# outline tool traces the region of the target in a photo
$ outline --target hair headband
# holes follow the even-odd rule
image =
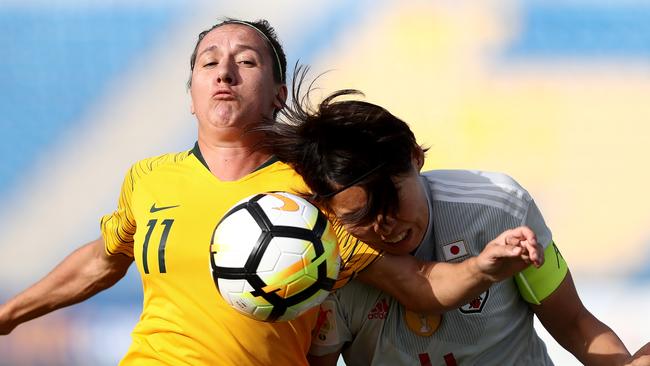
[[[331,192],[325,194],[321,194],[315,193],[312,195],[312,199],[323,198],[330,198],[339,193],[359,183],[380,169],[385,165],[385,162],[379,164],[365,173],[355,179],[349,183]]]

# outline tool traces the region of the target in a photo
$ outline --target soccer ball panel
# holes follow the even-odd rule
[[[267,319],[270,315],[273,310],[274,306],[269,304],[267,305],[261,305],[255,308],[255,310],[251,312],[251,315],[256,319]]]
[[[222,264],[227,267],[239,268],[244,267],[250,253],[257,243],[262,234],[262,230],[257,224],[251,215],[245,208],[241,208],[224,219],[214,232],[213,243],[214,261]]]
[[[219,290],[223,297],[225,301],[234,306],[238,299],[242,298],[241,294],[249,292],[253,289],[246,280],[242,279],[224,279],[222,278],[218,280],[218,284]],[[247,306],[240,304],[239,307],[243,308]],[[251,306],[255,306],[255,304],[251,304]]]
[[[302,263],[303,254],[313,244],[309,241],[300,239],[274,236],[270,241],[257,268],[258,274],[262,274],[274,271],[278,272],[290,267],[298,261]]]
[[[331,223],[328,222],[321,239],[325,251],[323,260],[326,261],[327,267],[327,276],[330,278],[338,278],[338,274],[340,269],[341,261],[339,253],[338,240],[335,232],[332,227]],[[314,262],[320,263],[318,259]],[[331,245],[332,242],[335,245]]]
[[[275,268],[269,271],[262,271],[258,270],[257,274],[265,283],[269,284],[280,283],[284,284],[289,282],[296,278],[302,277],[305,274],[302,257],[295,254],[282,254],[277,260]]]
[[[290,320],[304,313],[323,302],[328,295],[330,291],[320,290],[311,297],[300,303],[288,308],[284,314],[278,318],[279,321]]]
[[[306,275],[288,283],[285,287],[285,292],[283,297],[288,298],[297,294],[305,290],[316,282],[317,278],[307,275]]]

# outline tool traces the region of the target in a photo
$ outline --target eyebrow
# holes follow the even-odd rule
[[[251,46],[244,44],[238,44],[233,47],[236,52],[241,52],[247,50],[249,50],[254,52],[259,55],[261,55],[261,54],[257,49],[252,46]],[[212,45],[201,51],[197,57],[198,58],[202,56],[204,54],[209,52],[218,51],[219,47],[215,45]]]

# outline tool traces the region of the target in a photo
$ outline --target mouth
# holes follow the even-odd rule
[[[395,246],[400,244],[410,237],[411,232],[411,228],[407,230],[402,232],[398,234],[388,237],[382,237],[382,241],[387,244],[390,244],[391,246]]]
[[[231,100],[235,99],[235,94],[228,90],[219,90],[212,95],[212,99],[219,100]]]

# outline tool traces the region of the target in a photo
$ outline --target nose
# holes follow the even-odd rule
[[[234,80],[233,61],[226,59],[219,62],[217,69],[216,82],[218,83],[233,84]]]
[[[379,214],[376,219],[373,226],[375,232],[380,235],[386,235],[390,234],[394,227],[396,222],[396,219],[389,215]]]

